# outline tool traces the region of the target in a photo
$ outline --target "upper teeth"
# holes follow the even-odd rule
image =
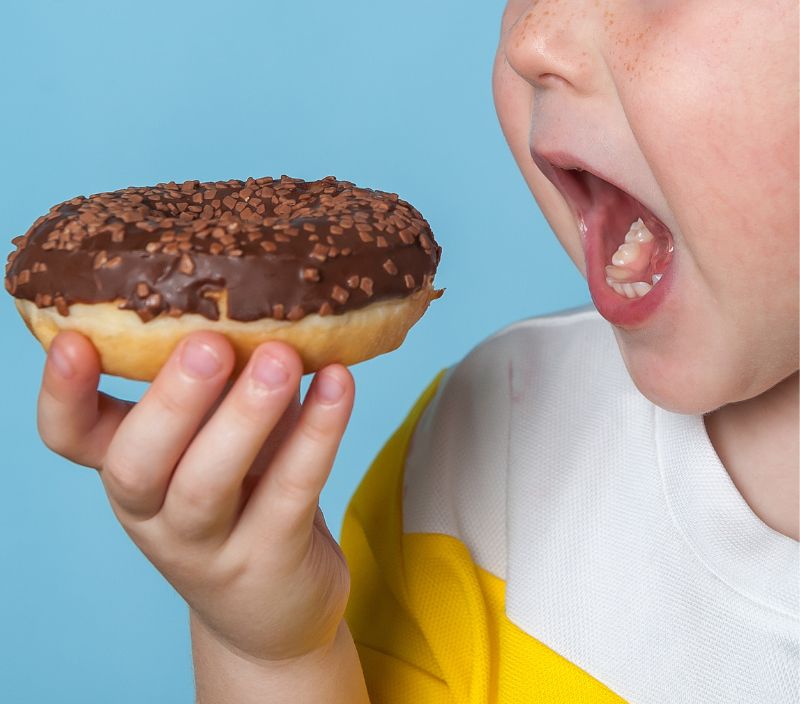
[[[652,241],[654,238],[653,234],[652,234],[643,222],[641,218],[639,218],[634,222],[632,223],[625,237],[625,242],[640,242],[640,243]]]
[[[662,274],[652,274],[652,284],[645,281],[626,281],[625,279],[634,278],[644,272],[645,266],[643,259],[649,261],[653,250],[651,243],[655,239],[640,217],[629,228],[624,241],[612,255],[612,265],[606,266],[606,280],[609,286],[620,294],[630,298],[637,298],[646,295],[661,278]]]
[[[612,263],[616,266],[623,267],[636,261],[641,253],[641,246],[636,242],[627,242],[622,244],[612,256]]]
[[[654,236],[646,227],[641,218],[639,218],[631,224],[623,242],[618,248],[612,256],[612,264],[619,267],[625,267],[633,264],[645,253],[649,259],[651,252],[651,247],[647,244],[654,241]]]

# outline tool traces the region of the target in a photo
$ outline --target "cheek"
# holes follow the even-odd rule
[[[677,220],[683,246],[708,285],[721,286],[732,273],[775,278],[786,274],[784,257],[795,259],[798,210],[797,199],[798,140],[796,95],[797,71],[797,39],[783,33],[777,40],[766,30],[781,25],[781,3],[733,3],[728,0],[705,0],[701,5],[679,3],[661,8],[656,16],[643,13],[624,29],[627,36],[637,38],[646,28],[646,42],[613,52],[614,70],[621,78],[617,85],[632,129]],[[653,120],[653,115],[668,115],[670,120]]]
[[[533,91],[532,87],[513,71],[507,61],[501,44],[495,57],[492,86],[495,107],[502,130],[517,163],[523,162],[528,153],[528,142]]]

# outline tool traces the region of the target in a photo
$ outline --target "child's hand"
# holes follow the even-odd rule
[[[98,469],[114,511],[131,538],[188,602],[206,629],[233,651],[260,660],[286,659],[306,654],[331,643],[341,622],[349,591],[349,575],[343,554],[328,530],[317,503],[353,406],[354,384],[348,369],[334,364],[316,375],[302,410],[297,403],[302,364],[294,349],[277,341],[260,346],[226,396],[220,399],[234,362],[233,350],[223,336],[197,332],[183,340],[138,404],[133,405],[97,392],[99,364],[94,347],[78,333],[61,333],[51,345],[39,400],[39,433],[50,448],[73,461]]]

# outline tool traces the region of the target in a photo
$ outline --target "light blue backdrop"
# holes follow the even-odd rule
[[[358,402],[321,504],[333,532],[338,535],[346,502],[373,457],[436,371],[460,359],[480,338],[516,319],[589,302],[585,284],[557,242],[523,182],[503,140],[491,102],[490,73],[502,6],[498,1],[466,4],[461,0],[250,2],[27,2],[1,3],[0,31],[0,252],[53,204],[73,196],[174,179],[209,180],[283,174],[310,179],[332,174],[363,185],[397,192],[424,212],[444,250],[436,282],[448,289],[410,333],[402,349],[354,367]],[[192,690],[186,606],[126,538],[112,515],[95,474],[50,454],[37,437],[34,409],[44,354],[15,311],[10,296],[0,295],[0,425],[2,485],[0,499],[0,701],[21,704],[191,702]],[[105,391],[135,399],[144,385],[105,378]]]

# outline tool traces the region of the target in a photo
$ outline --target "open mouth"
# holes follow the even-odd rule
[[[676,273],[673,236],[669,229],[648,207],[616,184],[590,170],[588,166],[567,152],[553,151],[546,154],[531,146],[531,156],[540,170],[559,190],[572,210],[580,229],[586,267],[586,275],[592,300],[601,315],[616,326],[632,330],[643,326],[668,298]]]
[[[593,265],[596,270],[598,262],[602,267],[602,278],[606,287],[622,298],[634,300],[646,297],[657,287],[670,266],[674,246],[671,232],[647,207],[626,192],[588,171],[577,169],[564,169],[552,166],[551,178],[567,199],[578,217],[584,239],[584,249],[587,254],[587,270]],[[590,252],[594,261],[588,262]]]

